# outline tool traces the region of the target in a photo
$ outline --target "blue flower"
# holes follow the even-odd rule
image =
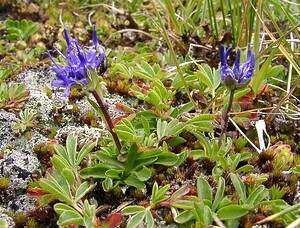
[[[64,29],[64,33],[67,45],[67,49],[66,56],[60,52],[56,47],[55,50],[67,63],[67,65],[63,66],[58,65],[51,56],[50,51],[46,52],[53,64],[51,69],[56,73],[57,79],[52,81],[52,86],[56,87],[57,89],[61,88],[65,88],[64,96],[69,96],[71,86],[78,84],[83,85],[88,85],[89,81],[87,77],[87,70],[97,70],[100,74],[104,74],[107,68],[107,60],[104,52],[104,48],[99,44],[98,40],[95,25],[94,27],[92,37],[92,45],[88,47],[82,48],[78,43],[76,39],[72,40],[67,29]]]
[[[230,90],[232,90],[243,87],[249,83],[254,71],[255,61],[256,57],[254,52],[253,54],[251,50],[251,45],[249,44],[248,46],[247,59],[245,63],[241,65],[240,62],[240,57],[241,53],[240,49],[238,49],[233,70],[227,65],[227,59],[232,49],[232,47],[230,47],[226,50],[223,44],[220,47],[220,51],[221,73],[221,79],[224,85]]]

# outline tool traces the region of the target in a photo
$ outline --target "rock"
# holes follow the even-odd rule
[[[32,137],[29,141],[25,136],[22,135],[14,140],[12,144],[12,149],[4,155],[4,159],[0,160],[1,170],[1,175],[9,178],[10,183],[14,186],[15,191],[22,191],[26,189],[32,173],[40,167],[40,164],[36,156],[33,151],[33,147],[38,143],[47,141],[47,139],[38,133],[32,132]]]
[[[19,118],[13,113],[7,112],[1,109],[0,110],[0,152],[11,145],[11,144],[15,140],[13,127],[16,123],[20,123],[21,122]]]

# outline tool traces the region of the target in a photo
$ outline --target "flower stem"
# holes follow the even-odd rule
[[[221,122],[222,128],[222,129],[219,140],[218,144],[220,148],[222,141],[223,135],[226,134],[229,118],[229,113],[232,107],[234,96],[234,89],[232,90],[230,90],[230,96],[228,105],[227,109],[225,113],[223,113]]]
[[[112,122],[112,120],[105,105],[103,100],[100,96],[97,91],[92,91],[92,93],[96,100],[98,104],[100,109],[101,109],[103,116],[105,120],[104,121],[108,130],[111,134],[117,147],[120,152],[122,147],[119,139],[117,135],[113,130],[114,126]]]

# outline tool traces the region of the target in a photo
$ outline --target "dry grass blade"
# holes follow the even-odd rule
[[[289,93],[286,94],[278,104],[277,106],[273,108],[273,109],[269,114],[266,119],[266,123],[268,124],[273,120],[275,116],[274,113],[278,112],[279,108],[286,102],[293,93],[297,87],[300,82],[300,67],[295,61],[285,48],[284,46],[280,44],[279,47],[279,49],[286,58],[294,68],[296,71],[298,75],[298,77],[295,82],[293,86],[290,90]],[[258,18],[259,18],[263,28],[273,42],[276,42],[277,40],[269,30],[265,24],[260,16],[260,15],[257,14]]]

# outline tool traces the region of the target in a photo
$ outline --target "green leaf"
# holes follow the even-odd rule
[[[168,141],[169,145],[173,147],[177,146],[186,142],[187,141],[183,138],[178,136],[174,136],[176,137],[173,137]]]
[[[84,158],[94,147],[96,143],[91,141],[87,143],[81,148],[81,149],[78,153],[76,159],[76,166],[79,166],[81,162]]]
[[[62,174],[68,182],[70,186],[74,186],[73,185],[75,182],[75,177],[73,171],[68,168],[64,168],[61,173],[62,173]]]
[[[154,79],[156,76],[156,74],[153,69],[146,61],[142,61],[141,64],[137,64],[138,69],[135,71],[135,75],[143,79],[150,80],[150,81],[154,80]]]
[[[69,134],[66,141],[66,148],[69,160],[68,158],[68,160],[73,168],[74,166],[75,168],[76,163],[75,163],[77,151],[77,137],[72,135],[73,134]]]
[[[198,196],[203,202],[203,200],[207,200],[212,201],[212,190],[210,186],[206,180],[204,178],[200,177],[197,180],[197,190]]]
[[[38,199],[39,204],[42,206],[44,206],[55,200],[57,198],[52,194],[47,194]]]
[[[236,170],[237,173],[245,173],[253,169],[253,166],[251,165],[245,165],[241,167]]]
[[[138,171],[135,172],[135,174],[140,181],[146,181],[151,178],[152,173],[150,169],[144,166],[143,167],[143,168],[138,170]]]
[[[211,73],[210,75],[208,74],[207,73],[204,69],[202,65],[198,65],[199,70],[193,74],[198,78],[198,80],[202,83],[203,83],[208,87],[209,87],[210,90],[214,90],[214,84],[212,80],[212,77],[210,77]]]
[[[61,214],[57,223],[60,226],[65,226],[77,224],[78,225],[84,226],[84,220],[82,216],[78,212],[74,211],[66,211]]]
[[[178,224],[183,224],[191,220],[195,219],[194,212],[191,210],[187,210],[181,213],[175,218],[175,222],[180,223]]]
[[[114,129],[114,130],[118,135],[121,139],[125,140],[134,141],[135,135],[135,130],[133,126],[130,121],[125,118],[123,118],[120,122],[120,123],[115,126]]]
[[[131,227],[129,228],[134,228],[138,226],[143,220],[144,219],[146,214],[146,210],[139,212],[136,214],[128,221],[127,226],[128,228]]]
[[[123,176],[124,177],[128,175],[130,173],[135,169],[134,164],[135,160],[137,157],[138,152],[138,148],[136,144],[134,143],[130,148],[127,155],[125,163],[125,168]]]
[[[54,209],[56,213],[60,215],[65,211],[76,211],[73,207],[63,203],[57,203],[54,205]]]
[[[214,116],[210,114],[201,114],[197,116],[186,122],[190,126],[194,129],[198,131],[205,132],[212,132],[214,127],[212,124],[213,120],[214,120]]]
[[[178,160],[178,155],[175,154],[170,152],[164,152],[166,153],[162,153],[155,162],[155,164],[160,164],[166,166],[173,166]]]
[[[155,181],[152,187],[152,193],[151,198],[156,195],[157,195],[158,189],[158,185],[156,181]]]
[[[62,147],[64,146],[57,144],[59,145],[55,145],[54,148],[57,154],[66,160],[69,165],[68,165],[71,169],[72,167],[71,165],[70,167],[69,158],[67,152],[65,148],[66,147]]]
[[[222,221],[235,219],[239,219],[240,218],[246,214],[247,214],[248,210],[239,205],[230,205],[220,208],[216,213],[218,218]]]
[[[152,203],[156,204],[160,202],[164,201],[169,198],[169,196],[165,196],[166,192],[169,190],[170,186],[169,184],[166,185],[161,188],[162,189],[156,190],[155,190],[154,194],[152,191],[151,202],[154,202]],[[157,184],[156,186],[153,186],[153,188],[157,188]]]
[[[177,200],[173,202],[170,202],[170,206],[176,208],[185,210],[189,210],[193,209],[194,206],[192,201],[186,200]],[[200,203],[199,201],[198,199],[198,203]]]
[[[225,187],[225,181],[223,177],[220,177],[218,182],[218,186],[216,194],[214,198],[214,199],[211,210],[214,211],[217,209],[222,199],[223,199]]]
[[[258,73],[257,71],[256,73],[252,78],[250,84],[250,85],[255,93],[259,90],[261,85],[262,85],[264,78],[265,80],[266,73],[274,57],[274,56],[278,50],[279,44],[277,47],[273,48],[272,52],[268,55],[268,57],[260,69]]]
[[[124,181],[124,183],[128,184],[127,185],[142,189],[143,188],[145,187],[145,184],[136,177],[136,176],[132,174],[128,176]]]
[[[120,175],[122,172],[122,170],[110,169],[106,171],[105,174],[106,176],[111,178],[114,179],[120,179]]]
[[[101,163],[103,163],[107,166],[113,169],[122,170],[124,169],[124,164],[123,164],[119,161],[118,161],[117,157],[110,154],[105,153],[107,152],[102,151],[102,152],[97,153],[97,157]]]
[[[209,206],[205,205],[204,206],[204,212],[203,210],[204,220],[205,226],[208,227],[212,224],[214,220],[213,218],[213,214]]]
[[[103,190],[106,192],[110,191],[113,187],[113,180],[111,178],[107,177],[102,183]]]
[[[166,106],[162,101],[161,97],[156,91],[152,90],[150,90],[147,95],[148,96],[146,102],[147,100],[150,104],[151,103],[156,106],[158,110],[161,111],[165,108],[166,108]]]
[[[204,209],[203,211],[204,206],[203,203],[199,204],[194,202],[194,211],[196,220],[202,222],[200,223],[204,223],[205,218],[204,217],[204,213],[203,215]]]
[[[92,167],[85,168],[81,170],[80,171],[80,177],[84,179],[92,177],[95,178],[102,178],[102,179],[106,178],[106,176],[105,174],[108,169],[110,169],[110,167],[104,164],[99,164]]]
[[[28,26],[28,24],[27,20],[23,19],[22,19],[19,25],[19,27],[22,31],[26,31]]]
[[[144,132],[145,130],[145,135],[148,136],[151,134],[149,122],[144,116],[141,116],[141,121],[143,126]]]
[[[249,196],[246,201],[246,204],[251,205],[258,205],[262,199],[263,199],[268,196],[268,190],[262,185],[257,186],[254,190],[253,190]]]
[[[41,179],[39,183],[42,188],[48,192],[54,195],[58,199],[67,203],[72,204],[73,202],[72,196],[70,191],[70,187],[68,183],[65,179],[58,171],[54,171],[51,175],[48,175],[48,179]]]
[[[93,184],[90,184],[90,183],[86,181],[84,182],[80,185],[76,191],[75,198],[75,202],[77,202],[81,199],[97,185]]]
[[[233,184],[239,196],[241,201],[244,202],[246,201],[246,188],[244,184],[240,178],[236,175],[232,173],[230,173],[230,177]]]
[[[146,223],[147,228],[151,228],[154,227],[154,219],[152,215],[151,211],[147,210],[146,213],[145,221]]]
[[[150,158],[157,158],[161,153],[162,155],[162,152],[160,148],[154,148],[156,149],[152,149],[138,153],[138,156],[136,160],[138,163],[142,163],[140,161],[149,159]]]
[[[208,159],[209,158],[204,151],[205,150],[192,150],[188,152],[189,157],[190,156],[195,160],[201,160]]]
[[[121,213],[125,215],[129,215],[136,214],[136,213],[145,211],[146,209],[145,207],[139,206],[133,205],[135,206],[128,206],[124,208],[121,212]]]

